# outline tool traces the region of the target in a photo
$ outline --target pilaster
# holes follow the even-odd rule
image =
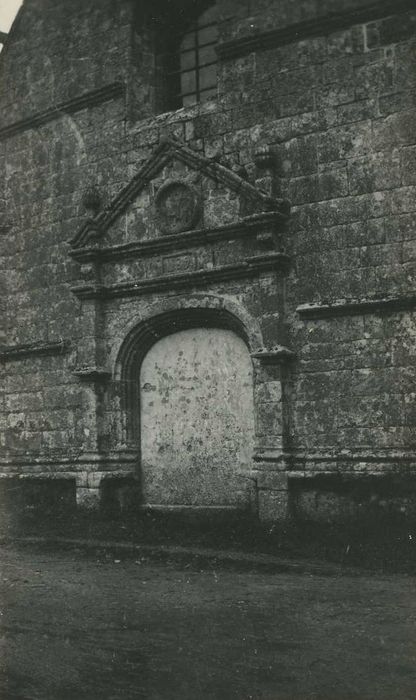
[[[254,472],[257,488],[258,513],[261,521],[285,521],[289,516],[288,470],[290,461],[291,423],[290,416],[290,366],[294,358],[294,353],[284,346],[277,346],[272,350],[252,354],[255,376],[256,443],[254,457]]]

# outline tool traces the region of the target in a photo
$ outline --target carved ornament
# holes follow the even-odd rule
[[[200,216],[201,208],[200,198],[196,190],[186,182],[178,180],[169,180],[161,186],[156,195],[155,206],[160,228],[163,234],[173,234],[190,230],[195,226]]]

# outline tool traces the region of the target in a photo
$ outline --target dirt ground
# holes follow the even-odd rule
[[[361,573],[331,576],[285,573],[274,574],[248,570],[204,568],[171,562],[153,562],[140,558],[115,558],[115,554],[74,550],[58,552],[39,548],[1,547],[0,555],[1,700],[126,700],[142,698],[148,700],[309,700],[413,700],[416,696],[416,603],[415,578],[408,576]]]

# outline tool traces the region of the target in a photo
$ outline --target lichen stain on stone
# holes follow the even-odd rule
[[[193,329],[173,334],[157,342],[146,356],[141,369],[141,446],[143,495],[147,503],[195,505],[240,505],[243,498],[244,484],[239,472],[248,471],[251,463],[254,440],[254,420],[252,366],[247,347],[241,339],[230,331],[215,329]]]

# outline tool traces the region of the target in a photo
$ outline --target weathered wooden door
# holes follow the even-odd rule
[[[156,505],[213,506],[243,506],[247,500],[250,481],[243,476],[251,469],[254,434],[254,418],[252,364],[248,350],[243,340],[232,331],[212,328],[200,328],[177,332],[158,341],[150,350],[142,363],[140,381],[141,447],[142,490],[144,503]]]

